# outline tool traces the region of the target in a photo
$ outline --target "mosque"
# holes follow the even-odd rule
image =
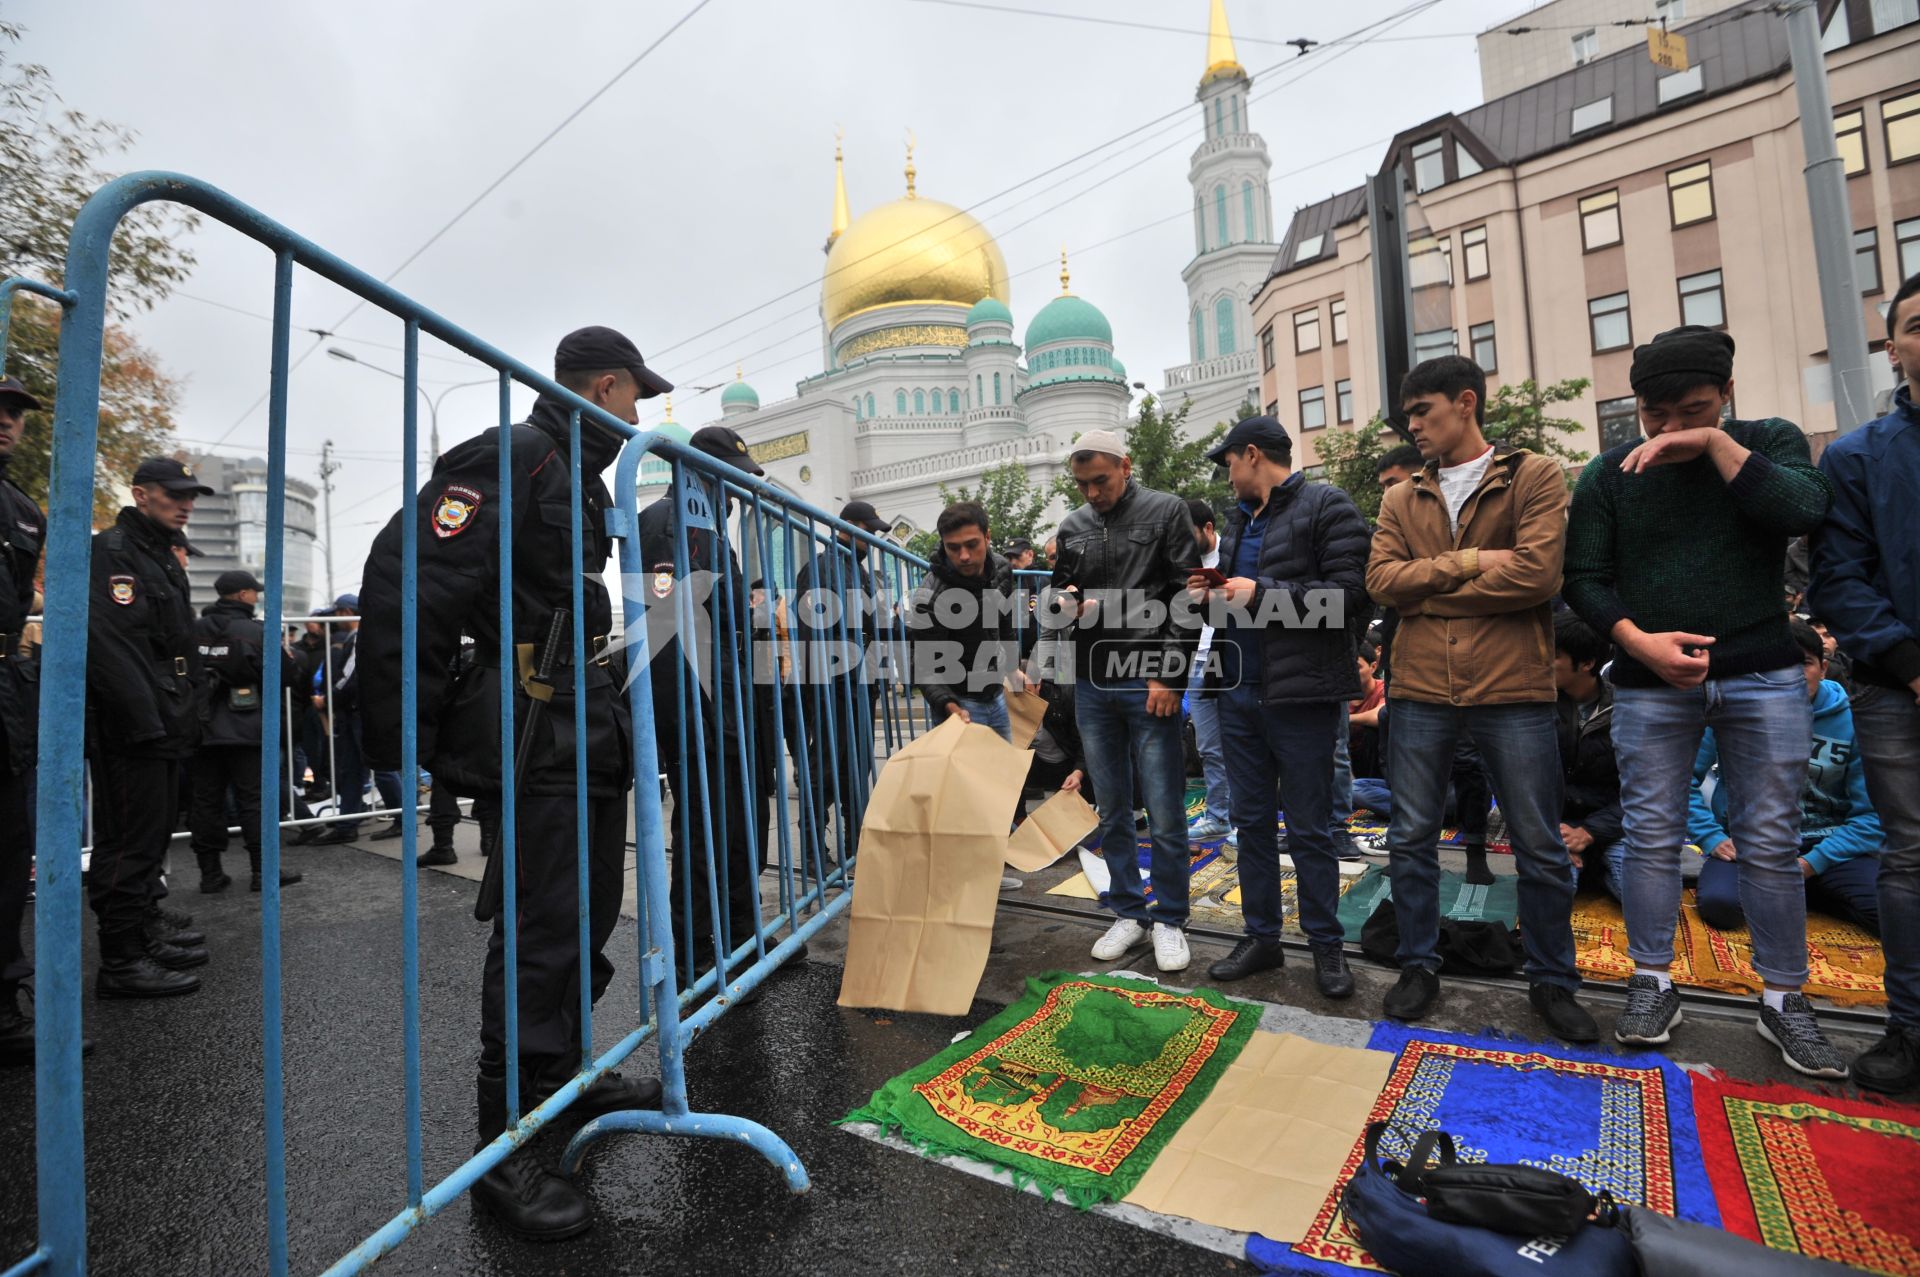
[[[1041,488],[1064,472],[1073,438],[1091,429],[1125,429],[1132,416],[1133,390],[1108,320],[1093,302],[1076,294],[1063,251],[1059,294],[1040,307],[1017,338],[1006,261],[990,233],[966,211],[920,194],[909,148],[903,197],[850,218],[841,153],[837,148],[834,202],[820,297],[823,370],[798,382],[793,396],[767,405],[741,375],[721,393],[721,422],[739,433],[773,482],[817,506],[836,511],[846,500],[863,499],[893,521],[897,537],[930,528],[942,505],[940,487],[975,486],[985,472],[1017,462]],[[1236,59],[1223,0],[1211,0],[1208,60],[1196,93],[1206,135],[1191,159],[1196,254],[1181,272],[1188,296],[1190,361],[1165,372],[1158,400],[1173,410],[1190,399],[1188,429],[1205,430],[1259,396],[1250,300],[1267,276],[1275,255],[1267,147],[1247,118],[1250,77]],[[648,460],[641,481],[657,488],[671,477],[666,464]],[[663,430],[687,436],[669,406]]]

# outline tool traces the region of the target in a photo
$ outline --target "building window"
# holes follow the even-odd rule
[[[1336,408],[1337,420],[1342,423],[1351,423],[1354,419],[1352,381],[1347,379],[1336,381]]]
[[[1879,35],[1901,26],[1920,20],[1920,0],[1872,0],[1871,13],[1874,34]]]
[[[1636,442],[1641,436],[1635,397],[1627,397],[1600,401],[1597,406],[1601,449],[1605,451]]]
[[[1844,165],[1844,171],[1850,176],[1865,172],[1868,167],[1867,154],[1864,135],[1864,110],[1860,107],[1835,115],[1836,144]]]
[[[908,410],[906,393],[903,389],[896,391],[896,415],[906,416]]]
[[[1575,134],[1610,124],[1613,118],[1613,98],[1609,96],[1575,107],[1571,119],[1571,132]]]
[[[865,397],[865,416],[869,419],[876,417],[876,410],[874,396],[869,392]]]
[[[1347,316],[1347,309],[1344,298],[1335,298],[1330,305],[1330,317],[1333,343],[1337,345],[1346,343],[1348,339]]]
[[[1425,237],[1412,241],[1409,246],[1410,284],[1415,289],[1432,286],[1451,284],[1450,241],[1444,237]]]
[[[1297,354],[1304,354],[1321,349],[1321,337],[1319,312],[1317,308],[1295,313],[1293,319],[1295,337],[1294,346]]]
[[[1899,277],[1904,280],[1920,273],[1920,217],[1896,223],[1896,253],[1900,270]]]
[[[1877,247],[1877,227],[1855,231],[1853,238],[1854,270],[1857,286],[1863,295],[1875,294],[1881,291],[1880,269]]]
[[[863,416],[862,402],[859,396],[855,396],[852,402],[857,421],[862,420]]]
[[[1619,211],[1619,198],[1617,189],[1598,193],[1582,198],[1578,204],[1584,250],[1589,252],[1619,244],[1622,238]]]
[[[1254,187],[1250,181],[1245,181],[1242,188],[1243,204],[1243,242],[1255,242],[1259,237],[1256,233],[1256,217]]]
[[[1696,63],[1687,70],[1670,74],[1656,80],[1656,94],[1659,104],[1664,105],[1701,92],[1704,86],[1703,64]]]
[[[1672,224],[1675,228],[1714,218],[1715,212],[1710,160],[1668,172],[1667,176]]]
[[[1204,360],[1204,329],[1201,310],[1197,307],[1192,314],[1192,336],[1193,358],[1196,363]]]
[[[1277,418],[1279,409],[1278,400],[1267,403],[1265,410],[1265,415]]]
[[[1463,179],[1483,172],[1483,167],[1467,148],[1456,142],[1454,150],[1457,177]]]
[[[1590,329],[1592,349],[1596,353],[1625,348],[1631,346],[1631,331],[1628,293],[1620,293],[1589,300]]]
[[[1275,365],[1274,340],[1272,326],[1269,325],[1262,329],[1260,336],[1260,348],[1262,367],[1263,371],[1271,371]]]
[[[916,389],[913,396],[915,415],[926,415],[925,391]]]
[[[1240,100],[1237,95],[1230,97],[1230,117],[1231,131],[1236,134],[1241,132]]]
[[[1883,101],[1880,109],[1884,127],[1889,163],[1893,164],[1920,158],[1920,93],[1913,93],[1900,98]]]
[[[961,395],[959,389],[955,388],[948,391],[948,408],[950,413],[957,414],[961,412]]]
[[[993,402],[996,406],[1001,404],[1002,400],[1002,378],[1000,372],[995,372],[993,376]]]
[[[1714,270],[1680,278],[1678,284],[1682,323],[1713,328],[1725,327],[1725,310],[1722,271]]]
[[[1687,16],[1686,0],[1655,0],[1654,13],[1656,20],[1666,23],[1684,21]]]
[[[1204,226],[1205,222],[1203,201],[1200,195],[1196,193],[1194,211],[1194,225],[1196,236],[1196,254],[1200,254],[1206,251]]]
[[[1414,340],[1413,360],[1417,364],[1433,358],[1457,353],[1457,335],[1451,328],[1416,333]]]
[[[1215,307],[1217,355],[1224,356],[1233,354],[1237,348],[1232,298],[1222,297],[1216,303]]]
[[[1572,61],[1575,67],[1583,66],[1598,56],[1598,43],[1596,30],[1588,29],[1573,36],[1571,42]]]
[[[1225,130],[1224,99],[1217,98],[1214,103],[1214,136],[1218,137],[1224,134]]]
[[[1300,241],[1294,257],[1294,264],[1299,264],[1313,259],[1319,256],[1322,250],[1325,238],[1324,233],[1308,237]]]
[[[1299,395],[1300,415],[1300,427],[1303,431],[1323,428],[1327,425],[1326,414],[1325,391],[1323,386],[1317,386],[1300,391]]]
[[[1491,373],[1497,370],[1495,334],[1495,325],[1492,321],[1472,326],[1469,331],[1470,341],[1470,357],[1484,372]]]
[[[974,402],[983,405],[985,404],[984,386],[984,379],[982,374],[976,374],[976,385],[974,395]]]
[[[1462,232],[1461,238],[1466,280],[1472,281],[1486,278],[1491,274],[1487,241],[1487,227],[1481,226],[1468,229]]]
[[[1214,197],[1218,239],[1221,246],[1231,243],[1228,220],[1226,189],[1223,185],[1217,185],[1214,189]]]
[[[1434,136],[1414,144],[1411,154],[1413,159],[1415,187],[1417,192],[1423,192],[1439,187],[1445,183],[1444,137]]]

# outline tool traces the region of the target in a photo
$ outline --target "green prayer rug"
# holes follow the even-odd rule
[[[1497,875],[1493,885],[1467,884],[1464,874],[1443,870],[1439,875],[1438,894],[1440,916],[1460,921],[1488,921],[1516,927],[1518,907],[1518,875]],[[1337,913],[1349,939],[1357,941],[1366,922],[1381,901],[1391,897],[1391,878],[1386,868],[1374,864],[1342,895]]]
[[[1260,1010],[1205,988],[1182,994],[1146,982],[1055,973],[1029,978],[1026,996],[926,1063],[894,1078],[840,1122],[871,1122],[902,1136],[928,1155],[958,1155],[1006,1168],[1017,1186],[1037,1185],[1044,1193],[1058,1193],[1081,1209],[1125,1197],[1182,1123],[1198,1107],[1257,1028]]]

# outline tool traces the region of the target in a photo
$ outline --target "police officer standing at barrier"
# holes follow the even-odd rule
[[[142,998],[194,993],[199,978],[185,972],[208,961],[203,935],[183,930],[155,902],[165,856],[177,820],[181,761],[191,756],[198,741],[198,656],[188,579],[173,551],[174,538],[187,524],[197,497],[214,493],[175,458],[144,460],[131,478],[134,505],[122,508],[114,525],[94,535],[92,549],[87,663],[95,842],[88,874],[88,894],[99,925],[101,960],[95,991],[101,998]]]
[[[215,579],[216,602],[204,609],[196,625],[197,646],[204,673],[201,745],[193,760],[191,820],[192,843],[201,873],[199,888],[203,895],[223,891],[232,881],[220,865],[228,841],[227,818],[230,790],[251,866],[250,890],[261,890],[261,764],[268,719],[275,718],[270,730],[279,733],[277,717],[266,713],[263,701],[264,629],[254,612],[262,586],[249,572],[228,570]],[[278,651],[284,684],[299,677],[300,664],[284,647]],[[281,886],[299,883],[303,875],[281,869]]]
[[[731,544],[722,563],[715,557],[714,530],[686,521],[687,573],[701,584],[692,597],[705,616],[650,657],[657,753],[675,805],[669,831],[676,873],[683,844],[687,853],[689,892],[676,883],[672,895],[676,945],[685,982],[711,965],[713,908],[707,903],[720,889],[707,867],[710,828],[714,866],[726,887],[722,905],[732,948],[754,934],[759,871],[765,863],[769,812],[767,779],[758,763],[770,748],[772,686],[753,687],[755,748],[750,784],[741,776],[742,760],[746,759],[744,695],[754,678],[748,592]],[[649,607],[675,607],[674,591],[690,585],[675,568],[675,502],[672,493],[646,507],[637,521],[643,560],[648,572]],[[765,474],[738,434],[722,425],[695,431],[688,446],[750,475]],[[707,506],[716,525],[728,514],[713,481],[690,469],[682,480],[690,496]],[[699,697],[700,725],[687,710],[695,696]],[[705,792],[696,751],[705,753]],[[691,635],[695,640],[691,655],[682,646]]]
[[[34,599],[34,582],[46,530],[45,516],[27,494],[6,477],[12,454],[24,433],[24,412],[42,408],[17,379],[0,379],[0,1064],[31,1064],[34,1058],[34,1020],[19,1006],[19,987],[32,973],[20,936],[33,855],[32,793],[37,741],[38,652],[21,637]]]
[[[395,768],[401,763],[400,687],[410,671],[417,683],[419,761],[457,794],[497,801],[501,793],[500,679],[515,679],[515,724],[525,727],[531,707],[525,680],[499,668],[499,454],[503,432],[496,427],[451,448],[439,459],[418,503],[417,652],[409,672],[401,642],[401,513],[390,520],[375,542],[363,573],[359,660],[366,752],[375,768]],[[612,551],[604,520],[611,501],[599,474],[617,455],[624,438],[583,415],[580,426],[581,474],[570,473],[568,403],[542,394],[526,421],[507,430],[512,478],[514,639],[521,648],[542,643],[581,577],[588,666],[584,672],[592,993],[596,999],[612,978],[613,963],[601,952],[619,918],[632,753],[621,660],[605,652],[612,608],[601,578]],[[581,1059],[573,657],[570,626],[540,734],[521,751],[517,776],[519,1111],[530,1112],[570,1079]],[[593,1223],[588,1201],[573,1185],[523,1154],[508,1158],[473,1185],[474,1204],[516,1234],[555,1241],[585,1231]],[[555,356],[555,381],[622,420],[637,422],[636,401],[671,389],[627,338],[609,328],[590,326],[563,337]],[[507,1128],[504,911],[495,914],[483,972],[482,1045],[477,1088],[479,1145],[489,1144]],[[568,1111],[583,1117],[658,1104],[659,1083],[607,1074],[581,1094]],[[582,491],[582,550],[572,552],[570,499],[576,483]],[[455,677],[462,633],[475,640],[474,666]]]

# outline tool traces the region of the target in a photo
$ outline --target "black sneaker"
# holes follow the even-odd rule
[[[1563,1041],[1571,1043],[1592,1043],[1599,1039],[1598,1026],[1589,1012],[1579,1004],[1571,991],[1559,985],[1542,982],[1533,984],[1530,989],[1530,1001],[1536,1013],[1542,1018],[1553,1035]]]
[[[381,829],[370,836],[369,841],[393,840],[402,837],[404,830],[402,825],[396,821]]]
[[[1221,982],[1237,981],[1262,971],[1279,968],[1284,965],[1285,951],[1279,940],[1247,936],[1239,941],[1228,957],[1212,964],[1208,972],[1211,979]]]
[[[1819,1078],[1846,1079],[1849,1071],[1845,1060],[1825,1038],[1819,1027],[1812,1008],[1802,993],[1786,994],[1781,1011],[1776,1011],[1763,1001],[1757,1028],[1760,1036],[1779,1047],[1785,1064],[1803,1074]]]
[[[1313,953],[1316,985],[1322,996],[1334,1000],[1341,1000],[1350,997],[1355,990],[1355,982],[1347,963],[1344,952],[1338,945],[1314,946]]]
[[[1627,983],[1627,1005],[1616,1020],[1615,1037],[1618,1042],[1631,1045],[1660,1045],[1670,1041],[1672,1027],[1682,1021],[1680,996],[1672,984],[1664,989],[1652,975],[1634,974]]]
[[[1852,1080],[1861,1088],[1883,1093],[1898,1093],[1913,1088],[1920,1080],[1920,1032],[1891,1025],[1881,1041],[1856,1058],[1852,1067]]]
[[[1440,984],[1437,971],[1421,966],[1409,966],[1404,968],[1396,985],[1388,992],[1383,1001],[1383,1011],[1388,1017],[1403,1021],[1421,1020],[1431,1009],[1439,996]]]

